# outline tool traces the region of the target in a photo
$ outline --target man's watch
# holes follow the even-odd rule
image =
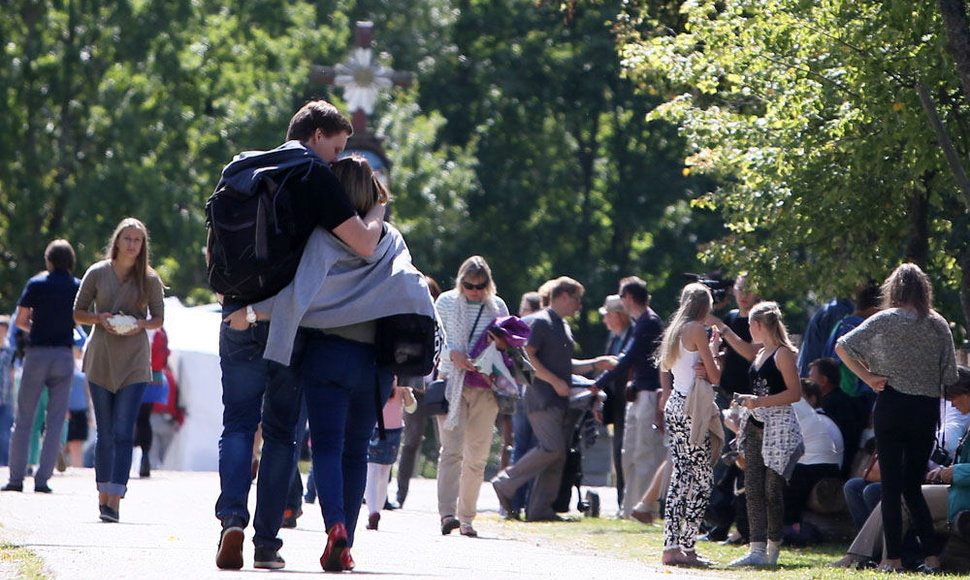
[[[256,324],[257,320],[257,316],[255,311],[251,305],[246,305],[246,321],[251,325]]]

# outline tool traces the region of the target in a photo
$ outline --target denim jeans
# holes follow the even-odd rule
[[[14,420],[14,407],[12,403],[10,404],[0,405],[0,466],[7,466],[9,462],[9,447],[11,435],[11,431]]]
[[[294,467],[290,485],[285,504],[285,509],[298,513],[302,511],[303,495],[304,492],[302,475],[299,470],[299,460],[302,449],[301,446],[307,430],[307,414],[305,400],[301,405],[300,415],[297,421],[295,436],[295,440],[297,444],[294,449]]]
[[[147,383],[137,383],[125,386],[114,393],[101,386],[89,381],[91,397],[96,420],[96,433],[95,470],[98,492],[125,497],[132,460],[134,426]]]
[[[852,518],[856,531],[860,530],[881,499],[881,482],[867,482],[863,477],[852,478],[845,482],[843,489],[848,509]]]
[[[301,375],[303,380],[312,442],[313,476],[326,529],[343,522],[348,531],[349,545],[353,545],[355,528],[365,488],[367,451],[369,440],[380,411],[389,396],[392,382],[391,373],[377,369],[374,346],[323,333],[314,333],[308,343]]]
[[[263,445],[258,477],[256,512],[253,521],[255,533],[254,545],[278,550],[283,544],[277,536],[282,520],[286,494],[280,491],[288,489],[294,467],[295,429],[302,400],[302,386],[295,373],[303,354],[305,335],[301,330],[297,335],[290,367],[263,359],[269,323],[259,323],[244,330],[235,330],[223,321],[220,332],[220,365],[222,370],[223,402],[223,431],[219,444],[219,464],[221,492],[216,504],[216,516],[227,526],[234,525],[244,527],[249,523],[248,495],[251,484],[251,471],[255,431],[262,422]]]

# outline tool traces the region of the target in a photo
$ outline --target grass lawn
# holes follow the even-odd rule
[[[15,578],[27,580],[42,580],[48,578],[43,572],[43,562],[31,550],[6,543],[0,543],[0,577],[9,578]]]
[[[479,518],[493,525],[505,535],[522,538],[536,543],[560,544],[621,558],[640,561],[659,569],[662,549],[662,523],[646,527],[636,522],[605,518],[582,518],[575,516],[573,521],[546,523],[527,523],[503,520],[496,515],[479,514]],[[726,568],[727,563],[747,553],[747,546],[740,547],[724,546],[711,542],[700,542],[697,546],[698,552],[717,563],[712,569],[688,569],[693,576],[709,575],[724,578],[775,578],[781,580],[864,578],[915,578],[926,576],[915,573],[891,575],[870,570],[860,571],[826,566],[844,556],[848,543],[830,544],[801,548],[782,547],[778,568],[769,570]],[[673,574],[685,568],[665,568]],[[948,575],[953,579],[960,576]]]

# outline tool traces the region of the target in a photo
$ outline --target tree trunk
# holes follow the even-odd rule
[[[928,212],[929,208],[928,195],[924,187],[914,193],[910,200],[908,214],[910,229],[906,252],[908,259],[920,266],[924,270],[926,270],[929,257],[928,224]]]
[[[948,39],[948,49],[954,61],[956,71],[962,87],[964,99],[970,104],[970,20],[968,20],[966,0],[937,0],[937,5],[941,14]],[[961,262],[960,300],[967,328],[970,329],[970,244],[964,251]],[[970,208],[970,198],[964,189],[966,203]]]
[[[956,68],[963,90],[965,99],[970,103],[970,22],[967,15],[967,9],[965,0],[937,0],[937,4],[942,16],[948,39],[948,47],[955,64]]]
[[[962,256],[961,263],[960,301],[965,321],[970,321],[970,247],[969,245]],[[967,348],[967,335],[970,334],[970,325],[963,325],[966,330],[962,336],[957,336],[958,341],[956,346],[959,348]]]

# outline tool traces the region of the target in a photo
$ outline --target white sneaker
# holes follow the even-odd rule
[[[729,567],[754,566],[768,566],[770,563],[766,553],[762,552],[749,552],[748,554],[735,560],[728,564]]]
[[[766,555],[767,557],[768,565],[773,567],[777,565],[780,553],[781,541],[771,541],[769,540],[767,544],[767,551]]]

